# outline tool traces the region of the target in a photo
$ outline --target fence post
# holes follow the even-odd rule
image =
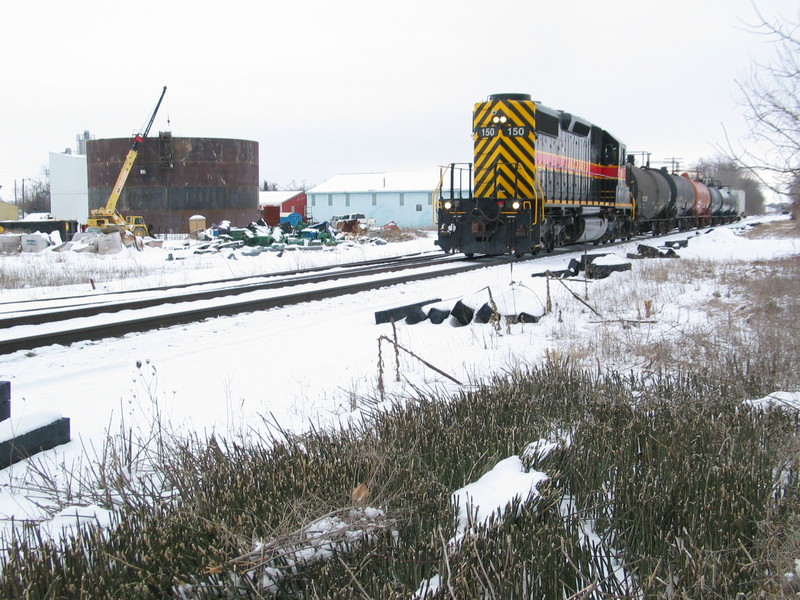
[[[11,410],[10,392],[11,386],[11,381],[0,381],[0,422],[10,418]]]

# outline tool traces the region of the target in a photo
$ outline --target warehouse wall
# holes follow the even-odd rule
[[[308,193],[309,203],[309,213],[318,221],[328,220],[333,216],[352,213],[363,213],[369,218],[374,218],[378,226],[394,221],[402,228],[420,228],[432,226],[434,222],[432,203],[432,192],[420,191],[376,191],[374,192],[352,192]]]

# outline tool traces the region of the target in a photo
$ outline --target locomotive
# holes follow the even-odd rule
[[[740,218],[744,208],[744,192],[705,183],[659,169],[636,166],[633,155],[627,155],[626,146],[606,130],[578,116],[538,104],[527,94],[497,94],[475,104],[473,115],[473,163],[453,163],[443,169],[436,195],[438,231],[436,244],[446,252],[462,252],[468,256],[537,253],[541,248],[551,252],[556,246],[579,243],[600,243],[628,239],[648,231],[658,235],[676,229],[683,230],[730,222]]]

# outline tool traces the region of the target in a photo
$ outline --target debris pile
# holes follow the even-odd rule
[[[243,249],[241,255],[252,256],[265,252],[276,252],[281,253],[287,250],[318,250],[353,241],[378,245],[387,244],[386,240],[354,234],[339,230],[329,221],[311,224],[300,221],[294,224],[285,222],[273,227],[260,219],[244,227],[232,227],[229,221],[224,221],[196,235],[202,242],[194,248],[194,252],[199,254],[217,252],[228,249]]]
[[[192,246],[194,254],[212,253],[243,248],[242,254],[248,256],[257,255],[265,251],[280,252],[297,249],[317,250],[349,242],[383,245],[387,243],[385,239],[340,231],[328,221],[312,224],[301,221],[292,222],[286,221],[276,226],[269,226],[262,218],[244,227],[233,227],[230,221],[223,221],[207,229],[192,232],[187,238],[184,247]],[[71,251],[104,254],[114,254],[131,247],[141,250],[145,247],[163,247],[163,241],[149,237],[137,237],[123,227],[89,228],[84,232],[76,233],[70,241],[64,242],[58,232],[0,233],[0,254],[17,254],[21,252],[40,252],[44,250],[59,252]]]
[[[503,321],[507,324],[516,323],[536,323],[546,312],[545,305],[532,289],[513,281],[508,287],[495,294],[489,286],[467,297],[446,301],[435,299],[376,312],[375,317],[376,324],[405,320],[406,324],[416,324],[428,320],[434,324],[447,323],[455,327],[461,327],[473,322],[480,324],[494,324]]]
[[[575,277],[583,271],[588,279],[599,279],[607,277],[614,272],[631,270],[631,261],[623,259],[612,253],[600,253],[598,254],[585,254],[578,259],[571,259],[567,268],[562,270],[548,271],[533,273],[532,277],[547,277],[564,278]]]
[[[675,252],[674,248],[679,247],[685,247],[689,240],[666,243],[664,248],[649,246],[640,243],[637,247],[637,253],[628,253],[627,257],[631,259],[654,258],[677,258],[680,256]]]
[[[111,227],[102,229],[91,228],[85,232],[76,233],[70,241],[62,241],[60,234],[56,231],[49,233],[36,232],[20,234],[16,233],[7,233],[0,235],[0,254],[38,253],[47,250],[54,252],[86,252],[100,254],[115,254],[121,252],[123,248],[135,248],[141,250],[144,246],[155,247],[161,247],[162,241],[147,237],[140,238],[123,228]]]

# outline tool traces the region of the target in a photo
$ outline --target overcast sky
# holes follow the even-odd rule
[[[339,173],[413,169],[471,160],[471,112],[474,103],[494,93],[523,92],[551,107],[571,111],[613,132],[632,150],[649,150],[655,159],[680,156],[685,164],[715,154],[714,144],[724,144],[725,130],[736,140],[747,132],[736,84],[755,60],[767,61],[775,47],[747,28],[758,20],[750,0],[607,0],[603,2],[588,0],[390,0],[138,1],[77,0],[66,2],[29,0],[10,3],[3,9],[2,60],[0,171],[0,198],[13,202],[15,180],[40,176],[50,153],[76,147],[75,135],[88,129],[97,138],[127,137],[144,127],[164,85],[169,88],[151,134],[170,129],[175,136],[250,139],[260,143],[260,181],[319,183]],[[756,0],[765,18],[800,21],[796,0]]]

